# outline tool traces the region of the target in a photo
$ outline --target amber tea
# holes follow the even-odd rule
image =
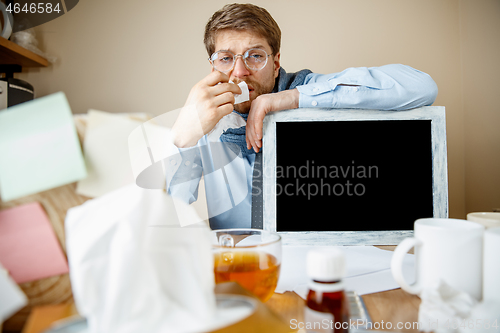
[[[280,269],[280,264],[275,256],[265,252],[249,251],[221,251],[214,254],[214,264],[215,282],[218,283],[233,281],[237,282],[243,287],[254,294],[263,302],[267,301],[273,294],[277,285]]]

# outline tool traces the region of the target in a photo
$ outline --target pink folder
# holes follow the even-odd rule
[[[68,273],[69,271],[67,260],[63,252],[46,214],[39,202],[34,202],[16,207],[0,211],[0,262],[9,272],[13,278],[17,283],[21,283],[33,281],[57,275]]]

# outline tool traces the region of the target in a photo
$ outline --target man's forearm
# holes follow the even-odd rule
[[[247,121],[246,134],[247,149],[252,147],[258,153],[262,145],[262,128],[263,120],[267,113],[274,111],[276,111],[299,108],[299,92],[296,88],[295,89],[287,90],[276,93],[266,94],[258,96],[252,103]]]
[[[316,74],[308,75],[305,84],[298,87],[300,94],[299,107],[318,107],[391,110],[403,110],[432,104],[437,96],[437,86],[429,75],[404,65],[397,64],[371,68],[350,68],[340,73],[326,75]]]

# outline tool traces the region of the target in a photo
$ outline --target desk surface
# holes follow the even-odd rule
[[[28,283],[24,283],[20,285],[23,290],[29,298],[29,304],[4,323],[4,332],[19,332],[22,328],[34,306],[52,304],[73,303],[69,274],[65,274]],[[390,322],[394,328],[398,322],[405,323],[412,323],[417,321],[418,307],[421,300],[416,296],[408,294],[400,289],[362,296],[373,323]],[[4,209],[35,201],[41,202],[49,218],[64,251],[66,251],[64,224],[66,213],[69,208],[83,204],[88,198],[75,193],[75,183],[8,202],[0,202],[0,209]],[[301,321],[304,302],[298,295],[292,292],[287,292],[283,294],[276,294],[265,304],[273,310],[288,324],[292,318]],[[395,246],[378,246],[387,250],[393,250]],[[417,329],[402,330],[408,332],[417,332]]]
[[[414,295],[409,294],[400,289],[371,294],[362,296],[372,321],[373,327],[382,329],[390,326],[394,331],[399,322],[401,327],[406,324],[408,328],[414,326],[414,328],[398,330],[405,332],[418,332],[417,326],[418,316],[418,310],[420,303],[420,298]],[[303,321],[303,316],[304,300],[293,292],[286,292],[283,294],[276,294],[265,304],[278,314],[284,322],[289,323],[293,319],[299,321]],[[391,325],[387,325],[390,321]]]
[[[408,293],[399,288],[394,290],[386,291],[362,296],[364,302],[372,321],[374,328],[382,327],[377,325],[384,325],[383,328],[392,327],[394,331],[398,323],[403,323],[399,326],[406,325],[413,328],[398,330],[405,332],[419,332],[415,323],[418,321],[418,309],[421,301],[419,297]],[[287,324],[292,319],[303,320],[303,316],[304,300],[299,296],[293,292],[286,292],[283,294],[275,294],[266,304],[279,315]],[[396,246],[377,246],[378,248],[393,251]]]

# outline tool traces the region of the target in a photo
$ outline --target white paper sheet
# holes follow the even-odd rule
[[[347,271],[344,281],[347,286],[346,290],[354,290],[361,294],[365,294],[400,288],[392,277],[390,269],[390,264],[393,252],[379,249],[372,246],[341,246],[340,249],[344,252],[346,257]],[[307,284],[309,280],[306,273],[306,259],[307,253],[310,249],[319,247],[307,246],[283,246],[282,263],[279,282],[277,287],[276,292],[293,291],[304,297],[307,290]],[[413,255],[408,254],[405,258],[403,265],[403,271],[410,284],[414,281],[413,275],[414,267],[414,260]]]
[[[400,288],[394,279],[390,268],[385,270],[373,273],[352,277],[344,279],[344,283],[346,284],[346,290],[356,291],[360,295],[375,293]],[[409,283],[414,283],[415,279],[414,272],[414,255],[409,254],[404,258],[403,269],[403,273]]]
[[[7,275],[7,272],[0,264],[0,323],[11,316],[14,313],[22,307],[27,304],[27,299],[25,295],[15,282]]]
[[[131,132],[142,124],[142,121],[132,120],[129,116],[123,115],[112,114],[105,112],[93,110],[89,110],[84,145],[84,155],[88,173],[88,177],[77,183],[76,193],[90,197],[98,197],[126,185],[134,183],[135,179],[131,168],[128,149],[128,138]]]

